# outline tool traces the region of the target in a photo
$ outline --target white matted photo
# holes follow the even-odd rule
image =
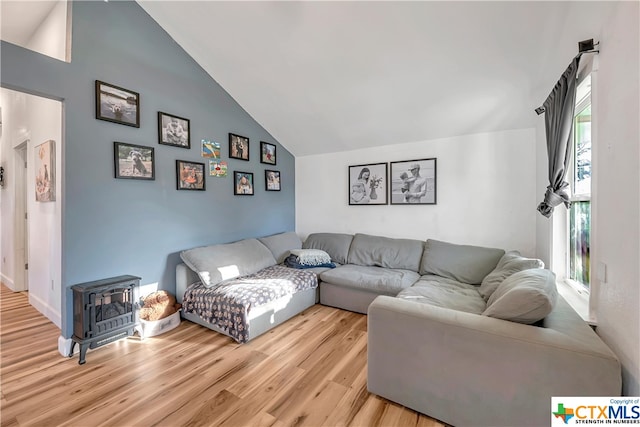
[[[391,200],[391,204],[436,204],[436,180],[437,176],[436,171],[436,158],[423,159],[394,162],[390,162]]]
[[[387,167],[387,163],[378,163],[374,164],[369,164],[349,166],[349,205],[384,205],[388,204],[387,194],[388,192]]]

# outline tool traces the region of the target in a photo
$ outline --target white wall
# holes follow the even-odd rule
[[[594,195],[593,204],[594,216],[592,224],[595,235],[592,262],[593,270],[592,277],[597,280],[599,262],[606,264],[606,281],[593,284],[597,293],[595,312],[598,320],[598,332],[620,359],[624,367],[623,372],[624,394],[634,396],[640,395],[640,253],[640,136],[639,127],[640,109],[639,2],[619,2],[604,28],[602,33],[597,86],[597,143],[594,147]]]
[[[1,191],[0,205],[2,248],[2,281],[13,289],[14,276],[23,272],[16,272],[14,265],[16,247],[14,234],[15,214],[15,168],[19,166],[15,148],[28,138],[27,149],[27,190],[29,241],[28,264],[29,302],[60,328],[61,318],[61,259],[62,177],[62,106],[60,102],[13,91],[2,88],[0,92],[0,102],[2,102],[3,132],[0,141],[2,156],[1,164],[9,166],[6,171],[7,186]],[[35,154],[34,147],[48,140],[54,140],[56,144],[56,202],[35,202]]]
[[[25,47],[60,60],[65,62],[66,56],[67,24],[67,0],[57,1],[55,6],[43,21],[27,43]]]
[[[519,250],[525,255],[535,255],[536,175],[535,129],[525,129],[472,135],[386,146],[368,149],[296,158],[296,230],[304,238],[312,232],[328,232],[361,233],[423,240],[430,238],[464,244],[483,245]],[[349,206],[347,177],[349,165],[418,159],[437,157],[437,205],[415,205]]]

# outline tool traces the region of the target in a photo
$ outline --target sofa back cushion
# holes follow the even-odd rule
[[[349,249],[353,239],[353,235],[337,233],[315,233],[309,235],[303,244],[303,249],[318,249],[327,252],[330,256],[332,261],[342,264],[346,264],[348,256]]]
[[[424,241],[409,239],[398,239],[362,234],[356,234],[353,239],[348,255],[348,263],[357,265],[368,266],[375,266],[387,268],[403,269],[418,272],[420,267],[420,263],[424,247]]]
[[[224,280],[255,273],[265,268],[276,264],[276,260],[270,250],[256,239],[247,239],[236,242],[195,248],[181,252],[180,256],[187,266],[196,272],[205,286],[211,287],[216,285]]]
[[[257,239],[269,249],[278,263],[283,263],[289,254],[291,250],[297,250],[302,248],[302,241],[298,235],[294,232],[287,232],[259,238]]]
[[[483,279],[479,291],[480,295],[487,301],[500,284],[507,278],[516,272],[536,268],[544,268],[544,264],[541,260],[522,257],[517,251],[509,251],[500,260],[496,268]]]
[[[495,267],[506,251],[500,249],[466,245],[461,245],[428,239],[425,246],[420,268],[420,275],[433,274],[454,279],[460,282],[469,284],[480,285],[482,281]]]
[[[554,273],[546,269],[538,268],[519,271],[506,278],[493,293],[490,297],[483,315],[521,323],[532,324],[545,318],[554,308],[558,295]]]

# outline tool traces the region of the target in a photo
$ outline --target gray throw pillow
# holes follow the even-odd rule
[[[516,251],[510,251],[503,256],[498,263],[495,269],[484,278],[479,289],[479,292],[486,302],[493,293],[504,280],[517,272],[529,269],[538,268],[544,268],[544,263],[538,259],[531,259],[523,257]]]
[[[546,269],[528,269],[513,274],[502,282],[491,296],[483,315],[487,316],[520,323],[531,324],[543,319],[553,310],[558,296],[554,273]]]
[[[180,256],[187,266],[198,274],[203,284],[207,287],[212,287],[225,280],[255,273],[265,268],[277,264],[270,250],[256,239],[247,239],[236,242],[196,248],[180,252]]]
[[[330,256],[332,261],[342,264],[346,264],[350,246],[353,239],[353,235],[340,233],[314,233],[309,235],[302,245],[303,249],[318,249],[327,252]]]
[[[268,248],[272,253],[278,264],[279,263],[283,263],[286,258],[289,254],[289,251],[293,249],[301,249],[302,245],[302,241],[298,235],[294,232],[285,232],[287,233],[282,233],[259,238],[257,239]]]
[[[432,274],[453,279],[463,283],[475,285],[479,285],[482,281],[495,267],[505,252],[501,249],[455,244],[429,239],[427,239],[421,263],[420,270],[420,275]]]

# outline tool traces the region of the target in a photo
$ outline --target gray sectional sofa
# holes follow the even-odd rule
[[[300,303],[299,295],[289,299],[295,304],[287,313],[287,319],[315,302],[348,310],[368,314],[368,388],[371,392],[452,425],[497,426],[530,425],[550,425],[551,396],[616,396],[621,394],[621,367],[617,358],[598,336],[557,293],[554,274],[543,268],[542,262],[499,249],[455,244],[433,240],[396,239],[362,234],[312,233],[301,246],[292,232],[260,239],[274,256],[266,264],[281,262],[290,249],[303,248],[327,252],[337,268],[309,269],[317,275],[319,292]],[[185,288],[187,267],[178,266],[179,292]],[[256,330],[264,333],[264,321],[256,321]],[[267,329],[287,320],[282,318],[268,324]]]

